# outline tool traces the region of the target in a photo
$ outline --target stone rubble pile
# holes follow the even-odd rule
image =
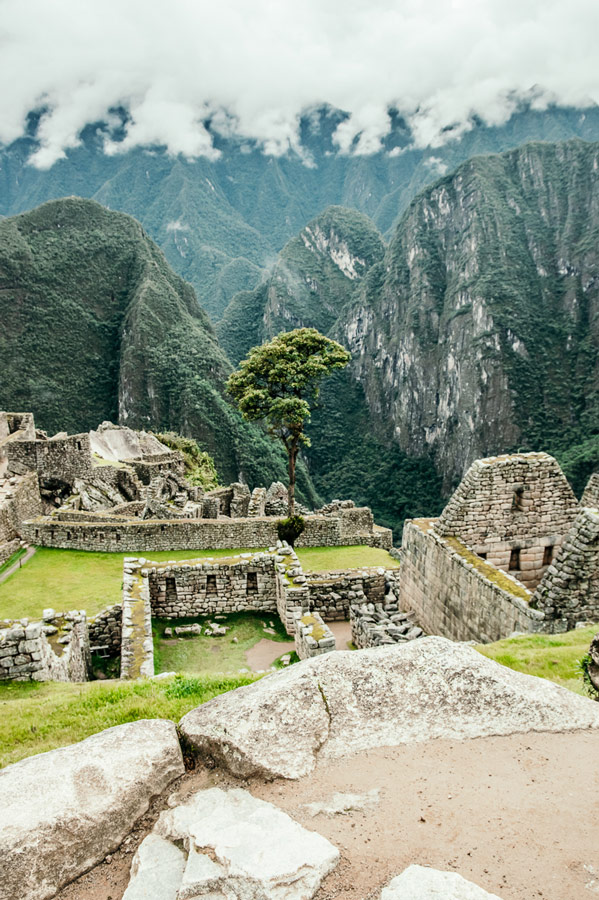
[[[365,603],[353,605],[350,610],[352,641],[356,647],[361,648],[374,647],[408,641],[424,636],[423,630],[412,621],[407,613],[400,611],[396,601],[387,603]]]

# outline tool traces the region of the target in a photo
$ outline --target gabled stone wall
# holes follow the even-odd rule
[[[578,502],[556,460],[544,452],[508,455],[478,460],[472,465],[442,513],[435,527],[439,535],[452,535],[502,570],[509,571],[528,588],[534,589],[557,552],[577,513]]]
[[[599,508],[599,472],[591,474],[584,491],[580,503],[580,507],[587,507],[596,509]]]

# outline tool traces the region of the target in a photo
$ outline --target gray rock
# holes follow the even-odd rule
[[[403,873],[392,880],[382,891],[380,900],[442,900],[488,900],[501,900],[497,895],[491,894],[454,872],[444,872],[434,869],[417,865],[410,865]]]
[[[217,787],[194,794],[185,804],[161,812],[152,835],[167,842],[178,842],[188,853],[186,868],[180,880],[177,900],[192,898],[234,898],[241,900],[307,900],[315,895],[322,880],[338,864],[339,852],[327,839],[304,828],[275,806],[252,796],[249,792],[239,789],[224,791]],[[137,896],[126,893],[123,900],[137,900]],[[144,872],[139,868],[135,878],[143,877]],[[148,855],[148,868],[154,864]],[[148,900],[153,900],[154,894],[148,893]]]
[[[139,817],[146,812],[152,799],[185,771],[174,723],[162,720],[142,720],[111,728],[76,744],[25,759],[0,771],[0,858],[2,862],[2,900],[41,900],[52,897],[65,885],[96,864],[117,848]]]
[[[518,673],[487,659],[471,647],[438,637],[427,637],[411,642],[366,650],[329,653],[310,659],[219,697],[189,712],[180,722],[181,731],[196,751],[239,776],[300,778],[312,770],[318,757],[339,758],[379,746],[393,746],[439,738],[452,740],[535,731],[557,732],[599,727],[599,705],[546,680]]]
[[[150,834],[144,840],[136,852],[131,865],[131,880],[121,900],[176,900],[186,864],[186,855],[172,843],[154,834]]]

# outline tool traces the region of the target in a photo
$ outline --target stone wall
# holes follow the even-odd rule
[[[123,461],[133,470],[143,485],[149,485],[152,480],[158,476],[170,472],[174,472],[183,477],[185,470],[185,466],[183,456],[179,451],[169,451],[169,452],[142,459],[128,459]]]
[[[112,521],[100,525],[90,514],[87,520],[70,523],[62,522],[55,517],[42,517],[25,523],[22,530],[24,538],[35,545],[76,549],[149,553],[153,551],[248,548],[262,548],[274,545],[278,541],[276,517],[241,518]],[[306,516],[306,529],[298,541],[298,546],[338,546],[348,544],[362,544],[379,546],[380,533],[391,535],[389,529],[378,529],[369,534],[361,530],[368,520],[361,509],[344,510],[344,516]]]
[[[587,507],[596,509],[599,508],[599,472],[591,474],[584,491],[580,503],[580,507]]]
[[[0,629],[0,680],[33,681],[68,681],[81,682],[87,680],[89,668],[89,639],[85,612],[58,615],[53,613],[45,621],[25,625],[19,622],[6,623],[6,627]]]
[[[544,614],[529,605],[533,595],[513,577],[471,554],[459,540],[438,535],[433,527],[435,520],[412,520],[405,523],[403,534],[399,605],[406,612],[413,611],[416,619],[425,631],[459,641],[491,642],[508,636],[515,631],[527,632],[560,629],[559,624],[546,624]]]
[[[296,652],[300,660],[314,657],[335,650],[336,646],[335,638],[332,632],[324,622],[318,613],[303,613],[298,611],[295,618],[295,642]]]
[[[554,563],[548,569],[533,596],[533,604],[545,614],[546,618],[559,623],[559,630],[569,630],[575,627],[578,622],[599,622],[599,513],[596,509],[582,508],[567,536]]]
[[[83,434],[59,436],[47,439],[13,441],[6,445],[7,471],[12,474],[23,474],[28,471],[36,471],[41,480],[54,480],[70,483],[76,478],[88,478],[92,473],[92,458],[90,450],[90,441],[88,432]]]
[[[141,566],[142,560],[125,557],[123,569],[123,591],[121,645],[121,667],[120,678],[125,679],[134,679],[142,677],[152,677],[154,673],[154,657],[153,648],[152,617],[148,579],[142,572]]]
[[[41,515],[42,507],[37,476],[35,472],[29,472],[24,475],[0,479],[0,544],[11,541],[20,536],[21,530],[21,523],[25,520]]]
[[[152,611],[155,616],[170,619],[232,613],[244,611],[276,612],[279,587],[274,555],[266,554],[246,554],[229,559],[187,561],[180,563],[161,564],[146,563],[143,571],[147,573]]]
[[[350,608],[352,604],[362,602],[366,599],[376,602],[381,602],[385,595],[385,569],[380,568],[352,570],[342,572],[310,573],[306,575],[309,594],[309,609],[320,614],[325,621],[346,620],[350,619]]]
[[[122,604],[117,604],[100,612],[89,624],[89,633],[90,649],[93,653],[95,647],[107,647],[108,655],[113,657],[120,655],[122,638]]]
[[[436,529],[439,534],[454,536],[502,570],[512,572],[517,579],[533,590],[556,554],[577,513],[577,500],[556,460],[544,452],[493,457],[476,461],[470,468],[439,518]]]

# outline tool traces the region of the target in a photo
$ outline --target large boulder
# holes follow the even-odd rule
[[[133,860],[131,880],[122,900],[185,900],[201,897],[246,900],[309,900],[317,891],[323,878],[338,864],[339,852],[327,839],[304,828],[276,807],[240,789],[225,791],[213,788],[195,794],[183,804],[161,813],[153,832],[142,842]]]
[[[425,741],[436,738],[460,739],[536,731],[564,731],[599,727],[599,705],[543,679],[518,673],[487,659],[471,647],[435,636],[404,644],[358,651],[336,652],[305,661],[250,685],[220,696],[188,713],[180,722],[181,732],[196,751],[239,776],[300,778],[312,770],[317,758],[338,758],[375,747]]]
[[[380,900],[442,900],[488,900],[500,900],[497,895],[491,894],[454,872],[445,872],[430,868],[417,865],[410,865],[403,873],[392,880],[382,891]]]
[[[0,858],[2,862],[2,900],[41,900],[52,897],[66,884],[92,867],[117,848],[139,818],[148,810],[151,800],[185,771],[175,725],[165,720],[142,720],[111,728],[71,746],[30,757],[0,771]]]

